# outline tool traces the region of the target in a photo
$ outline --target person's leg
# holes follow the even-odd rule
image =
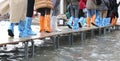
[[[87,26],[90,27],[91,25],[91,19],[92,11],[93,10],[89,9],[87,11]]]
[[[74,11],[75,9],[72,7],[70,7],[70,10],[71,16],[68,21],[67,24],[67,25],[71,30],[73,27],[73,21],[75,16]]]
[[[78,23],[79,21],[78,12],[79,14],[79,6],[77,5],[73,8],[75,8],[75,17],[73,27],[76,31],[77,30],[80,28]]]
[[[25,27],[26,21],[25,20],[21,20],[18,25],[19,35],[19,37],[22,37],[24,34]]]
[[[10,23],[8,30],[8,35],[12,37],[14,37],[14,26],[15,24],[14,23]]]
[[[40,32],[45,32],[45,8],[41,8],[41,9],[36,10],[41,13],[40,18]]]
[[[101,26],[102,21],[101,18],[101,13],[100,15],[101,11],[100,10],[96,10],[96,25]]]
[[[50,8],[46,8],[46,13],[45,20],[46,28],[46,32],[50,33],[51,31],[52,33],[51,23],[50,25],[51,21],[51,16],[50,15],[51,9]]]
[[[118,17],[119,17],[118,12],[117,10],[115,13],[115,18],[114,25],[118,24],[117,23]]]
[[[53,31],[62,31],[58,28],[58,24],[57,21],[58,21],[57,17],[58,13],[58,9],[56,7],[53,11],[53,15],[52,13],[53,16],[51,18],[51,26]]]

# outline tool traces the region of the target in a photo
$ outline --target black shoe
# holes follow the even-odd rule
[[[97,27],[100,27],[92,22],[91,23],[91,24]]]
[[[8,29],[8,35],[12,37],[14,37],[14,35],[12,31],[13,30]]]
[[[73,28],[69,25],[66,25],[71,29]]]
[[[80,22],[78,23],[80,28],[82,28],[82,26]]]

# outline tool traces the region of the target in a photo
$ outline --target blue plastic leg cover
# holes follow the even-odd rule
[[[24,19],[24,21],[20,21],[20,23],[18,24],[19,36],[20,37],[24,36],[25,33],[23,31],[25,30],[25,26],[26,22]],[[27,35],[27,34],[26,33],[26,35]]]
[[[67,23],[68,26],[71,30],[73,28],[72,21],[73,23],[74,17],[72,15]]]
[[[102,21],[102,26],[105,26],[105,22],[106,18],[103,18]]]
[[[79,23],[78,25],[79,18],[75,18],[73,26],[74,30],[79,30]]]
[[[12,37],[14,37],[14,23],[10,23],[8,30],[8,35]]]
[[[36,35],[36,33],[32,31],[31,24],[32,26],[32,18],[30,17],[26,17],[25,28],[23,31],[23,32],[21,36],[21,37],[25,37],[33,35]]]
[[[106,18],[107,24],[108,27],[110,24],[110,18]]]
[[[79,21],[78,22],[80,29],[84,24],[84,17],[80,17]]]
[[[100,26],[100,18],[96,18],[96,20],[95,21],[97,26]]]

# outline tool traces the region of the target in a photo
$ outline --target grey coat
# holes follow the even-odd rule
[[[100,10],[107,10],[108,9],[103,0],[101,1],[103,2],[99,5],[96,5],[96,0],[87,0],[87,4],[86,5],[87,9],[91,9]]]
[[[94,0],[87,0],[86,7],[88,9],[96,9],[96,5]]]

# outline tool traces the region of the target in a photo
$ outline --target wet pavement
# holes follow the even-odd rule
[[[70,46],[68,44],[67,39],[66,37],[62,37],[60,40],[60,47],[58,49],[54,49],[52,45],[53,44],[47,44],[43,42],[45,41],[41,40],[37,40],[35,43],[35,56],[33,57],[32,58],[30,54],[30,56],[29,61],[118,61],[120,60],[119,56],[120,58],[120,47],[119,49],[120,45],[120,32],[119,30],[117,31],[113,31],[115,32],[108,33],[105,35],[98,36],[97,34],[94,38],[88,38],[82,42],[79,37],[80,36],[75,36],[74,43],[74,45]],[[8,45],[5,47],[1,47],[0,50],[0,61],[25,61],[24,58],[24,48],[23,50],[24,45],[21,43],[20,43],[16,45]],[[2,26],[0,26],[2,29],[4,25],[8,26],[9,25],[5,22],[1,23],[0,24]],[[6,29],[8,28],[3,28],[1,32]],[[38,30],[38,27],[33,26],[33,28],[37,28]],[[29,42],[29,47],[31,47],[31,45]],[[17,37],[18,33],[19,32],[15,32],[17,33],[16,37]],[[37,33],[39,31],[35,29]],[[31,50],[28,51],[31,52]],[[17,31],[17,29],[15,30]],[[6,32],[5,34],[7,34]]]

